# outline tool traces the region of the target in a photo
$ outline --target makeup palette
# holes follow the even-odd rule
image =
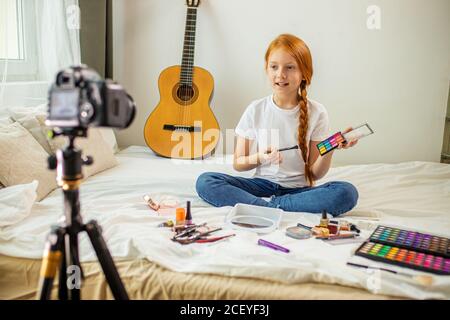
[[[442,275],[450,275],[450,239],[443,237],[433,235],[419,232],[384,226],[378,226],[367,241],[360,246],[355,253],[355,255],[361,256],[369,259],[386,263]]]
[[[334,149],[338,147],[339,143],[344,142],[346,141],[344,137],[341,133],[342,132],[338,132],[333,135],[317,144],[317,147],[321,156],[322,156]]]
[[[450,259],[430,254],[427,254],[411,250],[369,241],[364,243],[357,250],[355,254],[369,259],[395,265],[432,273],[442,275],[450,275]]]
[[[450,259],[450,239],[434,235],[384,226],[378,226],[377,228],[370,237],[370,241],[412,250],[428,254],[439,255]]]

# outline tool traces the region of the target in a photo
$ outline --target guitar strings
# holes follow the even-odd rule
[[[186,44],[184,53],[185,61],[183,61],[184,66],[183,71],[184,71],[183,78],[182,88],[183,106],[183,121],[182,125],[185,127],[190,124],[190,110],[186,110],[191,91],[191,85],[192,79],[190,75],[193,72],[191,60],[191,50],[192,44],[191,35],[192,31],[191,28],[196,26],[191,24],[192,20],[195,23],[196,10],[192,8],[188,8],[187,12],[186,23],[186,27],[185,38],[184,40]],[[194,19],[191,19],[191,16],[194,16]]]
[[[197,14],[196,8],[189,8],[188,10],[186,39],[187,41],[187,51],[186,55],[187,59],[187,72],[186,77],[187,83],[184,88],[185,88],[185,110],[185,121],[184,125],[187,126],[183,129],[191,139],[190,131],[185,129],[189,128],[191,120],[190,114],[190,110],[187,106],[193,92],[193,81],[192,77],[193,73],[193,51],[194,47],[193,43],[195,40],[195,36],[192,34],[195,34],[196,12]],[[190,148],[189,153],[193,152]],[[190,146],[192,146],[192,142],[191,140]],[[192,153],[191,157],[195,156]]]
[[[193,75],[194,69],[193,65],[195,36],[197,9],[196,7],[192,7],[188,5],[186,21],[182,64],[180,74],[181,82],[180,80],[181,90],[179,90],[181,95],[182,109],[181,116],[182,118],[181,127],[175,128],[175,130],[184,132],[190,134],[189,128],[191,125],[191,118],[190,111],[187,107],[191,99],[194,95],[193,80]],[[195,127],[193,132],[195,133]],[[190,143],[191,147],[192,143]]]
[[[195,6],[194,8],[190,8],[190,27],[189,34],[190,42],[189,40],[190,45],[189,50],[189,57],[188,61],[189,71],[188,76],[189,80],[189,84],[187,87],[188,92],[188,96],[190,99],[192,93],[192,96],[194,92],[193,83],[193,74],[194,70],[193,67],[194,55],[195,35],[196,23],[197,9]],[[190,107],[187,111],[187,125],[191,125],[191,120]]]
[[[187,47],[186,41],[186,37],[188,22],[188,18],[189,10],[188,8],[186,15],[185,28],[184,41],[183,46],[182,61],[180,75],[180,85],[179,92],[180,96],[179,97],[181,101],[181,118],[178,124],[179,125],[183,125],[184,119],[184,109],[185,111],[184,104],[184,91],[185,73],[186,46]],[[176,131],[180,130],[177,126]]]
[[[183,126],[187,125],[186,124],[187,102],[188,85],[189,81],[188,82],[189,68],[189,56],[188,58],[189,50],[189,28],[190,22],[189,17],[190,13],[190,9],[189,7],[187,11],[186,26],[186,35],[185,33],[186,38],[185,39],[186,45],[185,60],[186,58],[185,65],[185,78],[184,80],[185,82],[183,86],[184,93],[183,98],[184,105],[183,112],[184,110]],[[181,130],[184,131],[184,129]]]
[[[181,90],[182,110],[182,114],[183,116],[181,124],[183,127],[185,124],[185,120],[186,100],[185,101],[186,93],[186,61],[187,57],[186,57],[188,49],[188,38],[187,40],[189,21],[189,7],[187,10],[186,19],[186,23],[185,30],[183,54],[182,69],[183,74],[182,75]]]
[[[190,125],[190,111],[188,107],[187,106],[189,99],[191,90],[190,86],[192,86],[192,81],[191,76],[192,72],[193,72],[191,63],[192,59],[191,54],[191,49],[193,46],[191,36],[192,32],[191,27],[192,29],[192,15],[196,13],[195,9],[190,8],[189,17],[189,28],[188,33],[187,33],[189,46],[188,47],[188,71],[187,76],[188,80],[188,84],[186,87],[187,92],[186,99],[186,107],[184,108],[188,108],[186,113],[187,113],[186,125]],[[190,157],[192,158],[193,156],[191,148],[190,148],[189,149]],[[191,138],[190,132],[189,131],[185,134]],[[193,143],[190,143],[190,147],[191,147]]]

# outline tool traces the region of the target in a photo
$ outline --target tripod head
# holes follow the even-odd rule
[[[57,178],[58,185],[62,187],[65,190],[73,190],[78,189],[83,177],[82,170],[82,165],[90,165],[93,163],[93,159],[90,155],[82,159],[82,154],[81,150],[77,149],[74,144],[77,137],[87,137],[87,128],[74,128],[76,129],[52,130],[53,136],[63,135],[68,137],[68,144],[62,149],[58,149],[55,155],[50,155],[48,158],[48,168],[51,170],[57,170]]]

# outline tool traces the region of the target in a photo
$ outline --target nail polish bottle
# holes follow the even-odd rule
[[[327,228],[329,223],[329,219],[328,219],[326,210],[323,210],[322,212],[322,216],[320,222],[320,226],[323,227]]]
[[[186,216],[185,223],[186,225],[190,225],[193,224],[192,219],[191,209],[191,205],[190,201],[187,201],[187,205]]]

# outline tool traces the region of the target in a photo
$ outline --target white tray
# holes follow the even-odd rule
[[[283,210],[275,208],[272,208],[243,204],[238,203],[233,207],[225,218],[226,224],[231,228],[238,230],[244,230],[259,233],[269,233],[275,230],[279,227],[281,221]],[[258,225],[258,227],[244,226],[247,224],[251,224]]]

